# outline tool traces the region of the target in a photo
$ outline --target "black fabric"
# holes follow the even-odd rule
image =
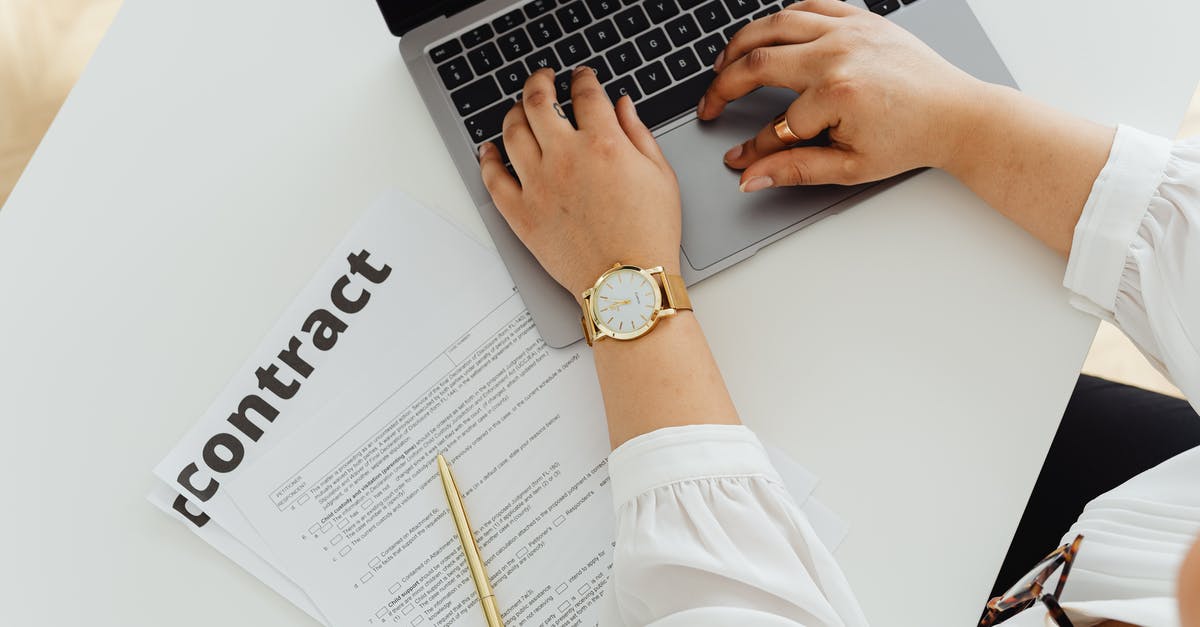
[[[1054,550],[1088,502],[1139,474],[1185,451],[1200,445],[1200,418],[1186,401],[1138,388],[1081,374],[1035,485],[992,591],[993,597],[1003,593],[1050,551]],[[1088,550],[1085,539],[1080,552]]]

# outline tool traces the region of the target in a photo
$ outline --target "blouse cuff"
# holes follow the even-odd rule
[[[610,454],[608,465],[616,510],[645,492],[676,483],[694,480],[735,477],[760,477],[782,485],[782,480],[771,464],[761,443],[749,429],[741,425],[691,425],[664,428],[636,437],[624,443]]]
[[[1075,229],[1063,286],[1087,299],[1105,311],[1113,312],[1119,284],[1131,243],[1157,189],[1162,181],[1172,147],[1172,141],[1126,126],[1119,126],[1107,162],[1097,178]]]

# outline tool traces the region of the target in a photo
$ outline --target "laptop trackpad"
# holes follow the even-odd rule
[[[747,194],[738,191],[739,172],[725,166],[721,157],[729,148],[753,136],[795,99],[794,91],[772,88],[764,88],[731,104],[715,122],[693,121],[658,137],[664,153],[676,171],[682,195],[682,247],[690,264],[697,270],[701,270],[735,253],[762,243],[859,191],[860,187],[822,186],[773,189]]]

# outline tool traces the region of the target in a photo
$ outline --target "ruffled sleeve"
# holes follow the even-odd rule
[[[1098,177],[1075,230],[1064,285],[1075,293],[1073,305],[1115,323],[1126,333],[1159,370],[1171,379],[1200,411],[1200,138],[1175,142],[1123,126],[1118,128],[1109,159]]]
[[[609,462],[617,519],[614,565],[602,625],[706,626],[743,624],[818,627],[867,625],[839,567],[783,485],[756,436],[743,426],[698,425],[658,430],[625,443],[611,454]]]

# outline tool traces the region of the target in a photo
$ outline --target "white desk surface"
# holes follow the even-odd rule
[[[128,0],[0,216],[0,452],[0,563],[0,623],[8,625],[307,625],[305,616],[144,501],[152,467],[196,419],[360,211],[392,185],[483,231],[372,2],[268,2]],[[973,625],[1010,539],[1096,326],[1071,308],[1060,285],[1064,264],[941,173],[930,172],[784,241],[694,289],[694,300],[745,420],[824,479],[816,494],[852,525],[838,556],[874,625]],[[1200,72],[1199,6],[1184,0],[1134,5],[1114,0],[973,0],[972,5],[1020,84],[1029,93],[1075,113],[1173,135]]]

